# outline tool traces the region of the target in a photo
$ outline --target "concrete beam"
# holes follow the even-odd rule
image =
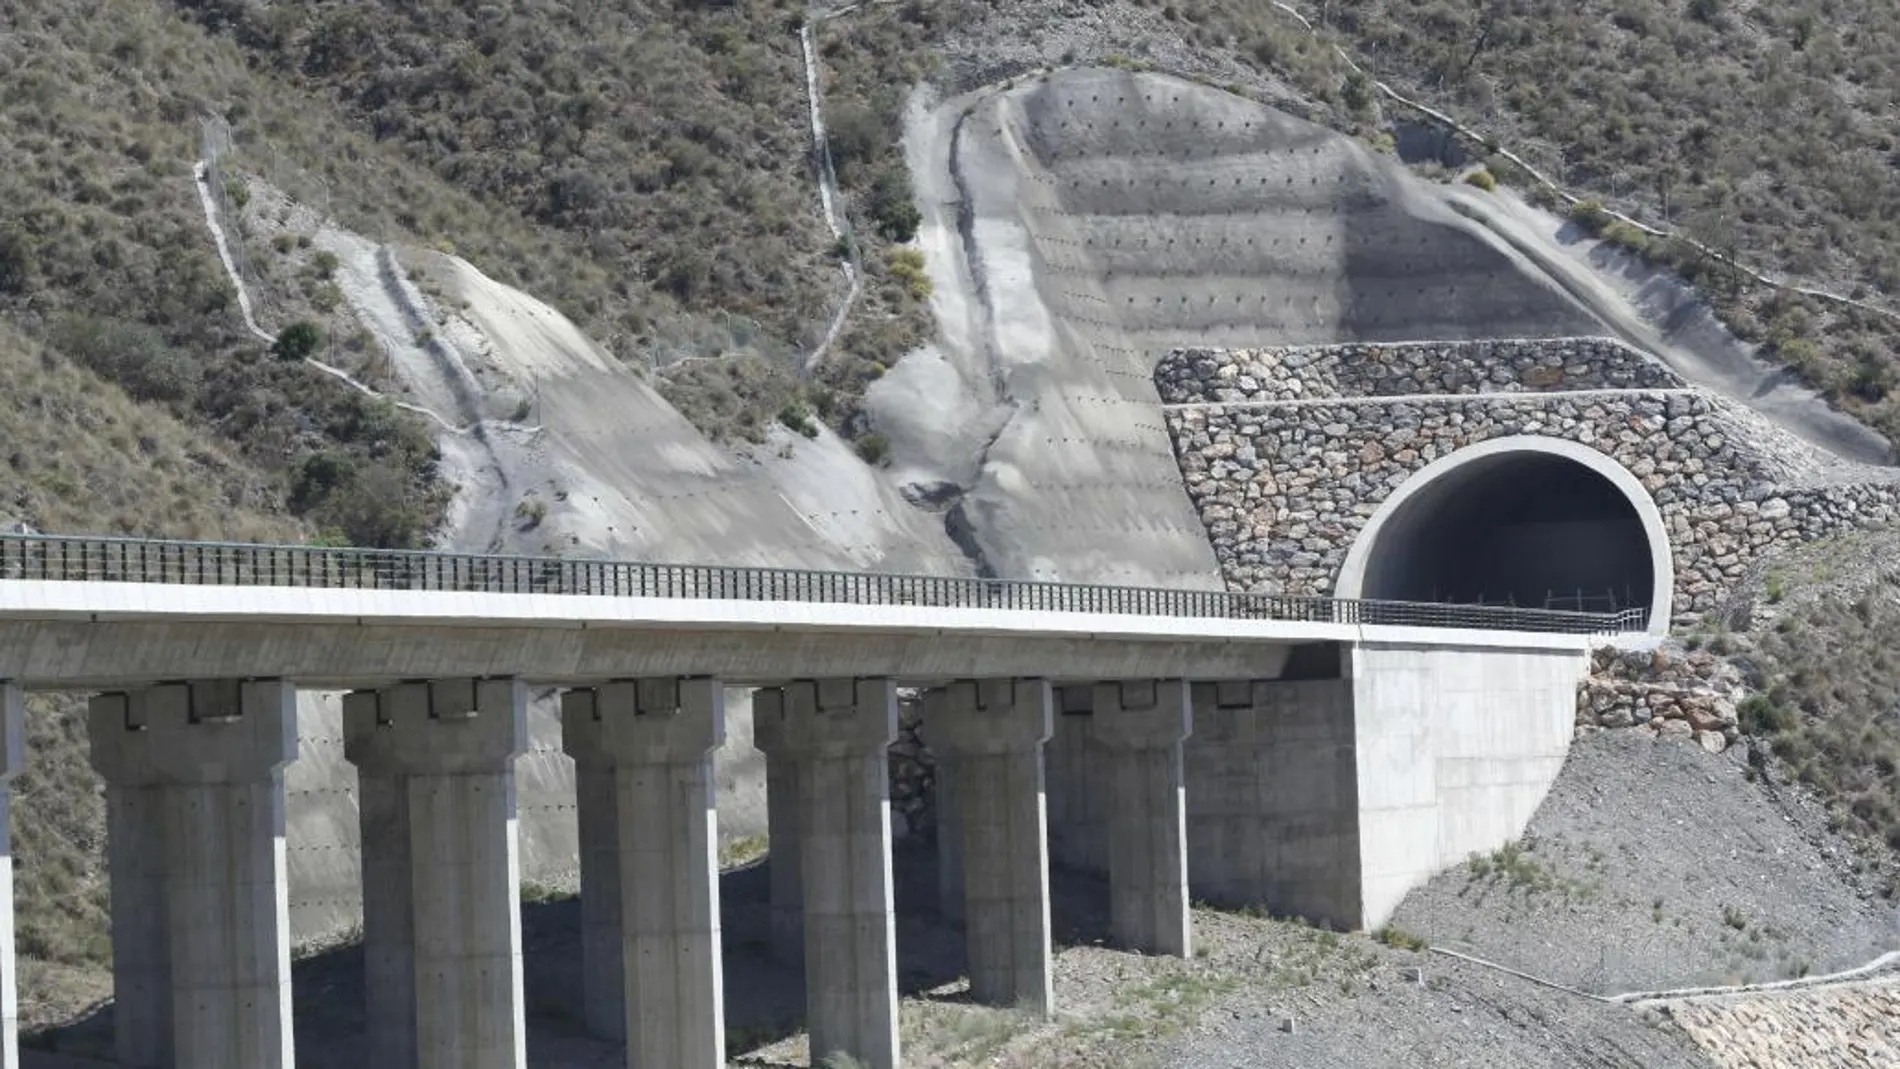
[[[23,770],[25,761],[24,702],[22,689],[8,681],[0,680],[0,1069],[19,1069],[21,1064],[18,1046],[18,989],[17,984],[13,870],[10,835],[10,800],[12,780]]]
[[[296,754],[296,690],[289,682],[223,680],[169,684],[93,698],[89,710],[92,762],[107,783],[115,965],[115,1026],[120,1066],[206,1069],[290,1069],[295,1063],[291,1014],[283,768]]]
[[[1022,1009],[1046,1017],[1053,1012],[1048,856],[1042,747],[1053,731],[1053,694],[1047,680],[987,680],[958,682],[926,693],[924,738],[942,762],[947,760],[969,789],[958,792],[956,826],[962,844],[961,859],[967,951],[972,997],[976,1002]]]
[[[755,699],[755,732],[775,762],[795,766],[803,904],[808,1027],[814,1064],[834,1054],[850,1055],[869,1069],[897,1069],[898,1053],[895,928],[891,862],[888,750],[898,731],[895,685],[890,679],[828,679],[793,683]]]
[[[1188,682],[1175,679],[1104,682],[1095,686],[1090,729],[1106,768],[1099,782],[1108,825],[1111,935],[1119,945],[1146,953],[1186,956],[1191,952],[1182,742],[1191,734],[1193,717]]]
[[[581,794],[583,947],[587,1017],[591,1025],[619,1014],[618,1036],[625,1038],[628,1069],[664,1066],[685,1069],[723,1069],[725,1062],[723,991],[718,893],[717,818],[711,754],[724,741],[724,687],[710,679],[655,679],[611,683],[598,688],[571,691],[563,697],[563,745],[594,788]]]
[[[364,930],[369,1064],[432,1069],[526,1069],[514,760],[526,746],[526,687],[513,679],[454,679],[412,683],[345,696],[345,755],[359,770],[364,882]]]

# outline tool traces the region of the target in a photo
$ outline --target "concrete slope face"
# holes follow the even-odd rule
[[[1181,346],[1567,335],[1601,330],[1589,313],[1483,228],[1450,210],[1428,189],[1346,138],[1230,94],[1160,75],[1085,70],[1058,73],[1032,85],[913,106],[908,146],[926,220],[920,236],[937,289],[939,345],[908,357],[871,392],[870,408],[893,443],[898,473],[918,491],[960,501],[949,523],[967,551],[996,574],[1218,586],[1218,571],[1184,495],[1150,376],[1161,353]]]

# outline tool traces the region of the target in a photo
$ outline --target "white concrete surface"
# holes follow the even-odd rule
[[[1106,810],[1111,936],[1122,947],[1146,953],[1188,957],[1191,949],[1183,744],[1192,732],[1193,714],[1188,681],[1177,679],[1104,682],[1094,688],[1090,729],[1103,763],[1097,803]]]
[[[13,866],[9,820],[12,782],[24,768],[24,693],[17,685],[0,679],[0,870],[0,953],[0,1069],[20,1069],[21,1064],[18,1040],[18,983],[16,961]]]
[[[582,867],[584,998],[589,1023],[605,1020],[614,1008],[621,1014],[627,1068],[723,1069],[725,1062],[723,986],[718,888],[717,814],[714,805],[712,753],[723,741],[725,688],[714,679],[621,681],[567,693],[562,704],[565,745],[591,788],[580,793],[581,822],[591,832]]]
[[[1534,648],[1478,650],[1405,642],[1361,644],[1352,655],[1363,927],[1376,928],[1390,916],[1407,891],[1476,852],[1487,852],[1519,837],[1563,765],[1573,731],[1576,686],[1588,669],[1584,642],[1571,649]]]
[[[1053,692],[1047,680],[961,681],[927,692],[923,725],[926,743],[938,757],[940,770],[947,758],[968,787],[952,800],[959,862],[971,997],[979,1003],[1017,1009],[1046,1017],[1053,1013],[1049,880],[1042,747],[1053,730]],[[940,835],[947,806],[940,791],[938,803]]]
[[[295,1062],[291,1013],[283,768],[296,754],[296,690],[288,683],[226,680],[171,684],[94,698],[89,713],[93,763],[107,783],[110,806],[131,819],[110,820],[110,833],[133,837],[112,844],[110,862],[114,879],[115,997],[127,1029],[118,1038],[121,1063],[212,1069],[293,1069]],[[117,935],[127,933],[124,982],[120,982]]]
[[[829,679],[791,683],[755,710],[755,725],[762,739],[769,737],[769,759],[797,765],[797,806],[804,915],[804,953],[807,999],[806,1021],[814,1063],[836,1054],[846,1054],[868,1069],[895,1069],[899,1063],[895,925],[890,846],[888,747],[897,735],[896,685],[889,679]]]
[[[345,698],[346,749],[361,781],[366,991],[371,1064],[437,1069],[526,1069],[514,762],[526,744],[526,687],[518,680],[448,679],[352,693]]]
[[[1489,440],[1440,457],[1410,476],[1376,508],[1355,539],[1341,567],[1335,590],[1337,597],[1350,599],[1364,597],[1368,571],[1404,551],[1408,504],[1428,493],[1439,480],[1513,453],[1539,453],[1561,457],[1591,470],[1609,482],[1627,499],[1640,520],[1650,552],[1653,586],[1647,632],[1666,635],[1672,619],[1675,571],[1668,528],[1656,504],[1641,480],[1608,455],[1587,445],[1544,436],[1518,434]]]

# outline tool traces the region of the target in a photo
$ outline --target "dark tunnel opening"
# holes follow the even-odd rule
[[[1377,533],[1365,568],[1363,598],[1463,604],[1510,604],[1518,607],[1607,612],[1652,606],[1656,581],[1653,552],[1641,518],[1631,500],[1607,478],[1578,461],[1538,450],[1482,456],[1448,471],[1407,499]]]

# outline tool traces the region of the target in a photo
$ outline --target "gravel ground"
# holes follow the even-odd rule
[[[1564,771],[1522,840],[1523,849],[1448,872],[1407,898],[1392,923],[1433,942],[1597,993],[1767,981],[1852,967],[1900,946],[1900,908],[1877,895],[1844,841],[1828,832],[1824,810],[1803,792],[1749,780],[1744,746],[1714,757],[1691,744],[1647,737],[1635,730],[1600,733],[1576,742]]]

